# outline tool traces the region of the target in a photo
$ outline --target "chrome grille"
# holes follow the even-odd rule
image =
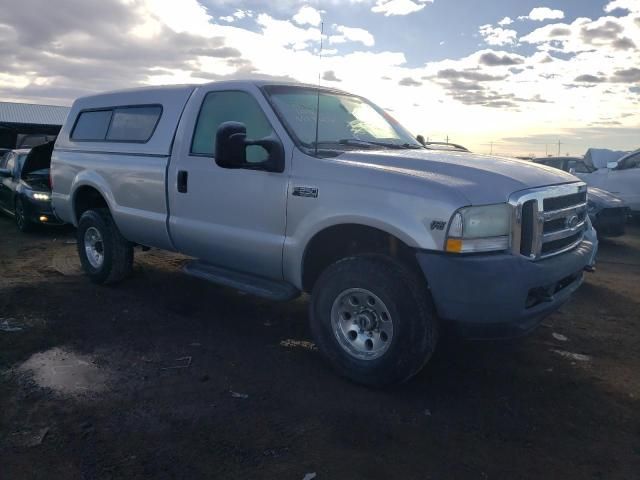
[[[509,202],[513,207],[512,230],[512,252],[532,260],[547,258],[570,250],[578,245],[583,239],[587,223],[587,202],[586,198],[587,186],[582,182],[565,185],[539,188],[517,192],[510,197]]]

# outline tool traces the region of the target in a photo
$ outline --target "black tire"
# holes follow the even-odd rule
[[[383,256],[363,255],[343,259],[331,265],[323,272],[313,288],[310,310],[311,330],[316,344],[321,352],[339,373],[356,382],[374,387],[384,387],[404,382],[419,372],[431,357],[436,347],[438,336],[437,316],[424,280],[397,261]],[[331,314],[334,302],[346,291],[353,288],[366,289],[382,300],[393,321],[393,336],[387,349],[380,357],[373,359],[360,359],[352,355],[341,345],[333,331]]]
[[[99,284],[112,284],[121,281],[131,273],[133,264],[133,246],[120,233],[108,209],[96,209],[83,212],[79,222],[77,232],[77,241],[78,253],[84,270],[92,282]],[[85,232],[91,228],[97,229],[102,238],[102,248],[103,260],[99,267],[93,266],[88,258],[85,246]]]
[[[26,233],[32,232],[35,228],[35,224],[27,218],[22,199],[19,197],[15,199],[14,212],[14,217],[18,228],[21,232]]]

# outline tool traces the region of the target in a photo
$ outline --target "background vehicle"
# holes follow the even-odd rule
[[[606,167],[597,169],[584,159],[576,157],[551,157],[534,159],[535,162],[559,168],[575,175],[584,181],[591,187],[595,187],[613,194],[621,199],[628,206],[632,213],[636,215],[640,214],[640,150],[628,154],[614,162],[608,162]]]
[[[30,149],[19,149],[7,153],[0,162],[0,209],[15,218],[18,228],[24,232],[31,231],[36,225],[56,225],[61,224],[60,220],[54,215],[51,203],[51,190],[49,184],[49,165],[53,143],[49,143]]]
[[[598,246],[586,212],[586,186],[571,175],[529,163],[468,153],[426,149],[384,111],[359,96],[325,88],[265,82],[235,81],[193,86],[157,87],[98,95],[76,100],[56,142],[52,163],[53,197],[56,214],[77,226],[78,252],[85,271],[95,283],[112,283],[124,279],[132,269],[134,243],[175,251],[197,258],[185,268],[192,275],[268,298],[286,301],[303,291],[311,293],[310,312],[311,329],[318,348],[338,371],[360,383],[379,386],[402,382],[420,370],[434,352],[442,322],[473,336],[510,336],[526,334],[569,298],[583,281],[583,270],[591,264]]]
[[[587,182],[589,186],[587,195],[589,216],[599,236],[619,236],[625,233],[625,227],[629,213],[629,208],[622,199],[611,193],[591,185]],[[589,175],[597,170],[585,162],[582,158],[576,157],[547,157],[545,158],[535,158],[534,162],[561,169],[570,173],[577,175]]]
[[[592,223],[597,232],[598,236],[611,237],[625,235],[627,219],[629,214],[629,209],[621,199],[610,193],[596,187],[588,187],[587,200],[588,198],[588,213]]]

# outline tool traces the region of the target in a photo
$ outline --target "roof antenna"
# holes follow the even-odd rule
[[[321,34],[320,39],[319,62],[319,67],[317,93],[316,116],[315,140],[314,144],[315,148],[314,156],[318,157],[318,146],[319,124],[319,116],[320,96],[321,70],[321,66],[323,43],[323,26],[324,22],[321,20]]]

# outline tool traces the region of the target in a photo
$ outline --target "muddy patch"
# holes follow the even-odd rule
[[[39,387],[47,388],[61,395],[74,396],[84,395],[101,392],[106,389],[109,378],[109,373],[96,365],[92,357],[75,353],[71,351],[56,347],[47,351],[34,354],[28,360],[18,367],[17,371],[30,376]]]
[[[66,248],[54,255],[51,261],[51,268],[55,271],[65,276],[74,276],[83,274],[79,258],[75,248]]]

